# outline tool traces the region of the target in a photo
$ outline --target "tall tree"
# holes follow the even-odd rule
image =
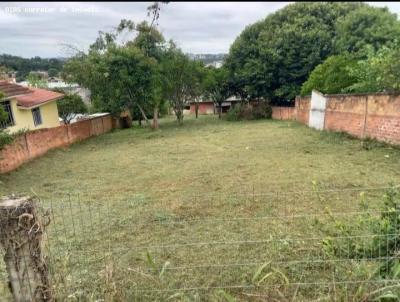
[[[383,46],[393,42],[396,38],[400,38],[400,23],[397,19],[396,14],[390,13],[387,7],[381,8],[366,6],[361,7],[352,11],[338,19],[338,21],[335,26],[336,32],[335,49],[336,53],[346,53],[346,52],[355,54],[359,57],[366,57],[366,46],[370,46],[375,50],[377,50]]]
[[[229,74],[227,70],[223,68],[210,68],[208,69],[204,85],[205,89],[205,93],[208,97],[212,99],[216,107],[218,107],[218,113],[220,120],[222,116],[222,103],[230,96],[231,92],[229,81]]]
[[[307,79],[312,70],[332,54],[339,54],[343,49],[358,50],[351,45],[374,44],[379,45],[394,40],[399,37],[397,26],[398,21],[394,21],[392,16],[383,10],[371,7],[363,3],[307,2],[288,5],[275,13],[268,16],[263,20],[247,27],[234,42],[231,47],[226,63],[234,82],[234,89],[249,98],[258,97],[270,98],[274,102],[293,99],[300,91],[300,87]],[[352,16],[357,17],[354,22],[363,22],[365,14],[369,17],[372,13],[380,17],[371,17],[374,23],[371,30],[368,30],[368,23],[362,27],[362,34],[358,35],[353,29]]]
[[[136,26],[137,35],[134,40],[127,43],[127,47],[134,46],[141,49],[146,56],[155,60],[156,66],[154,70],[155,74],[154,77],[155,81],[153,91],[149,91],[149,93],[146,97],[147,102],[152,104],[153,110],[153,119],[152,128],[157,130],[158,126],[158,117],[160,108],[163,104],[165,100],[163,92],[163,82],[161,78],[161,69],[160,62],[164,59],[165,45],[165,40],[162,34],[154,27],[153,27],[144,21]]]
[[[179,124],[183,124],[183,111],[185,106],[192,97],[192,84],[193,71],[190,59],[170,40],[169,46],[162,61],[162,68],[161,66],[165,95],[172,105]]]

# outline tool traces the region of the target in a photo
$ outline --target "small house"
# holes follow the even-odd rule
[[[60,125],[56,101],[64,97],[64,94],[37,88],[26,87],[6,81],[0,81],[0,92],[4,95],[0,100],[0,104],[7,114],[7,120],[0,122],[0,128],[7,129],[12,133],[25,129],[28,130],[33,130],[43,128],[47,128],[56,127]]]
[[[218,104],[214,104],[214,102],[212,101],[204,100],[198,102],[198,113],[202,115],[211,114],[216,114],[219,112],[219,108]],[[228,98],[221,104],[222,110],[222,112],[225,113],[232,107],[239,102],[240,102],[240,99],[235,96],[232,96]],[[191,101],[190,106],[190,114],[195,114],[195,109],[196,103]]]

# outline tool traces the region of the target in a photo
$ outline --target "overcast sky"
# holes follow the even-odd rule
[[[118,24],[120,20],[124,18],[138,22],[149,19],[146,8],[154,2],[131,3],[125,2],[42,2],[0,2],[0,53],[5,53],[27,57],[37,56],[46,57],[66,56],[67,54],[62,46],[63,43],[72,44],[84,51],[96,38],[99,30],[108,31]],[[172,2],[167,5],[162,5],[159,23],[159,28],[166,38],[175,40],[185,52],[200,53],[226,53],[234,40],[246,26],[285,6],[291,2],[184,2],[186,3]],[[400,3],[392,2],[368,2],[376,6],[388,6],[391,11],[400,14]]]

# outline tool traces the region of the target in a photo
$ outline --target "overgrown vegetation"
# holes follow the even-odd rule
[[[317,220],[317,224],[324,232],[328,236],[323,242],[323,247],[324,251],[330,258],[349,259],[378,259],[380,265],[373,270],[368,271],[371,275],[370,280],[393,280],[400,279],[400,263],[399,259],[400,253],[400,187],[392,185],[392,188],[388,189],[383,196],[383,202],[379,207],[379,213],[376,213],[369,203],[364,191],[360,193],[360,212],[362,213],[358,218],[351,221],[342,221],[341,219],[333,217],[331,223],[321,222]],[[375,298],[379,301],[389,298],[396,301],[400,299],[400,285],[392,285],[380,289],[372,294],[368,294],[369,298]]]
[[[270,119],[272,116],[272,108],[269,102],[264,101],[260,101],[260,102],[252,104],[242,103],[236,105],[230,108],[225,118],[230,121],[249,120],[266,119]]]

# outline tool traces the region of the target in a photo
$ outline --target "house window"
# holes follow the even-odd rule
[[[6,119],[5,121],[1,121],[0,124],[0,128],[7,128],[7,127],[15,125],[14,117],[12,111],[10,101],[3,101],[5,102],[0,102],[0,104],[6,113],[7,114]]]
[[[41,124],[42,124],[42,119],[40,109],[40,107],[32,109],[32,113],[33,117],[34,125],[37,126]]]

